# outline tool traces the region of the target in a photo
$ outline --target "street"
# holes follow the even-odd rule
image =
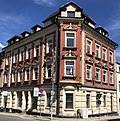
[[[14,116],[7,116],[3,115],[5,116],[0,115],[0,121],[35,121],[32,119],[25,119],[20,117]]]

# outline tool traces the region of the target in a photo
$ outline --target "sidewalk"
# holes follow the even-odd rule
[[[120,116],[103,116],[99,117],[90,117],[86,119],[76,118],[61,118],[53,117],[52,120],[55,121],[74,121],[72,120],[77,121],[107,121],[112,119],[116,119],[120,118]],[[33,119],[39,121],[50,121],[50,117],[48,116],[40,116],[32,115],[22,114],[14,113],[0,112],[0,115],[10,116],[15,117],[19,117],[25,119]]]

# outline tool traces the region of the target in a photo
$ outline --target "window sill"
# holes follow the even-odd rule
[[[102,59],[100,57],[96,57],[94,58],[100,61]]]
[[[94,80],[86,78],[87,82],[88,81],[94,82],[92,81]]]
[[[86,53],[87,56],[93,57],[92,53]]]
[[[66,111],[74,111],[74,109],[63,109]]]
[[[69,50],[76,51],[77,49],[77,47],[63,47],[63,50]]]
[[[66,79],[74,79],[75,81],[76,77],[77,76],[66,75],[61,78],[65,80]]]
[[[107,63],[107,60],[103,60],[105,59],[101,60],[106,63]]]
[[[108,83],[107,82],[103,82],[103,84],[107,85]]]
[[[109,62],[109,64],[113,66],[115,64],[113,62]]]
[[[111,86],[114,86],[114,83],[110,83]]]
[[[94,81],[97,83],[101,83],[101,81],[99,80]]]

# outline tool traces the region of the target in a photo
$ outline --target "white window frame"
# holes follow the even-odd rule
[[[96,57],[99,58],[100,58],[100,45],[96,44]],[[98,57],[97,55],[98,53]],[[98,48],[97,49],[97,47],[98,47]]]
[[[113,72],[110,72],[109,79],[110,77],[110,84],[113,84]]]
[[[38,69],[39,70],[38,66],[35,66],[33,69],[33,80],[38,80],[39,73]],[[36,77],[36,73],[37,71],[37,79]],[[38,70],[36,70],[36,69],[37,69]]]
[[[71,48],[76,47],[76,32],[74,31],[65,31],[65,47]],[[67,38],[73,38],[74,40],[74,45],[72,46],[67,46]],[[70,33],[74,34],[74,37],[67,37],[67,34],[71,34]]]
[[[25,81],[29,81],[30,79],[30,68],[26,68],[25,71]],[[29,70],[29,79],[27,79],[27,74],[28,72],[27,71]]]
[[[18,59],[18,53],[16,51],[14,54],[14,58],[13,61],[14,59],[13,63],[17,63]]]
[[[6,72],[4,76],[5,80],[4,81],[5,84],[9,82],[9,72]],[[7,74],[6,75],[6,73],[7,73]]]
[[[92,66],[88,64],[86,64],[86,77],[87,80],[92,80]],[[87,76],[88,70],[89,72],[89,79]],[[90,69],[87,68],[88,67],[90,67]]]
[[[107,83],[107,77],[108,79],[107,75],[107,71],[105,70],[103,70],[102,77],[103,83]],[[105,82],[104,80],[105,77]],[[104,72],[105,72],[105,73],[104,74]]]
[[[110,54],[109,58],[110,56],[110,58],[109,62],[112,63],[113,63],[113,52],[110,51],[109,55]]]
[[[24,61],[24,50],[20,50],[20,61],[23,61]],[[22,54],[23,56],[23,60],[22,59]]]
[[[107,57],[107,49],[103,48],[102,51],[102,59],[106,61]]]
[[[35,45],[34,52],[34,54],[35,52],[34,57],[38,57],[40,54],[40,45],[38,43],[37,45]],[[37,52],[38,50],[38,54],[37,56]]]
[[[23,78],[23,72],[21,68],[18,72],[18,82],[21,82]],[[21,78],[20,75],[21,77],[20,73],[21,71],[22,73],[22,79],[19,78]]]
[[[51,53],[53,50],[53,36],[51,36],[47,38],[46,49],[46,53]],[[50,47],[51,47],[51,48],[50,49]]]
[[[64,76],[68,76],[71,77],[75,76],[75,61],[73,60],[66,60],[64,63],[64,68],[65,66],[64,71]],[[67,74],[66,71],[68,70],[66,70],[68,65],[65,64],[68,62],[73,62],[73,65],[69,65],[74,68],[73,69],[72,71],[71,69],[71,74]]]
[[[100,77],[101,77],[101,69],[96,67],[95,75],[97,75],[98,74],[98,80],[97,80],[97,78],[96,78],[96,81],[100,81]],[[96,71],[99,70],[99,72]],[[97,77],[97,76],[96,77]]]
[[[17,75],[16,71],[13,71],[12,74],[12,82],[16,82],[16,73]]]
[[[92,54],[92,40],[91,40],[88,38],[86,38],[86,53],[93,55]],[[89,47],[90,50],[88,50]],[[89,42],[89,43],[88,44],[88,42]],[[90,52],[89,53],[89,51],[90,51]]]
[[[51,64],[47,64],[49,65],[46,65],[46,78],[48,78],[46,79],[51,78],[51,74],[49,78],[48,74],[48,71],[51,71],[52,74],[52,72],[51,68],[53,67],[49,68],[47,67],[51,66]]]

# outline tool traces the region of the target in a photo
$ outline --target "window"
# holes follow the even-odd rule
[[[15,82],[16,80],[16,72],[14,70],[12,73],[12,82]]]
[[[17,60],[17,53],[15,53],[14,58],[15,59],[14,61],[16,64]]]
[[[22,90],[21,92],[17,92],[17,107],[21,107],[22,105]]]
[[[106,49],[103,49],[103,60],[106,60]]]
[[[45,68],[47,69],[46,73],[46,77],[49,78],[51,78],[51,65],[49,65]]]
[[[106,95],[103,95],[103,106],[106,107]]]
[[[91,42],[92,41],[87,40],[87,53],[90,54],[92,53],[91,47],[92,49],[91,45],[92,47]]]
[[[106,83],[107,81],[107,71],[104,70],[103,73],[103,82]]]
[[[75,17],[75,12],[73,11],[67,11],[67,17]]]
[[[51,107],[51,94],[49,93],[47,93],[47,107]]]
[[[27,54],[28,52],[28,56],[27,59],[30,59],[31,55],[31,49],[29,47]]]
[[[18,76],[18,81],[22,81],[22,70],[19,70],[19,76],[18,74],[19,78]]]
[[[35,67],[34,70],[34,79],[37,80],[38,78],[38,67]]]
[[[48,40],[47,43],[47,53],[52,53],[53,45],[52,40]]]
[[[114,53],[110,52],[110,63],[113,63],[113,54]]]
[[[37,45],[35,49],[35,53],[36,55],[34,56],[38,57],[39,55],[39,45]]]
[[[21,60],[22,62],[24,59],[24,52],[22,50],[20,54]]]
[[[69,76],[71,75],[72,77],[74,74],[74,61],[66,61],[66,75]]]
[[[99,52],[100,54],[100,48],[97,44],[96,47],[96,57],[99,58],[100,56]]]
[[[6,59],[6,65],[9,65],[10,63],[10,56],[7,56]]]
[[[7,83],[9,81],[9,77],[8,72],[5,72],[5,79],[4,83]]]
[[[113,82],[113,73],[110,73],[110,84],[114,83]]]
[[[86,97],[86,107],[89,108],[90,108],[90,94],[87,94]]]
[[[87,65],[86,70],[86,79],[89,79],[90,80],[92,76],[91,75],[91,66],[89,65]]]
[[[26,80],[29,80],[30,76],[30,71],[28,67],[26,70]]]
[[[66,109],[73,109],[73,93],[66,93]]]
[[[66,47],[74,47],[75,35],[74,33],[66,33]]]
[[[100,69],[98,68],[96,68],[96,81],[100,81]]]

